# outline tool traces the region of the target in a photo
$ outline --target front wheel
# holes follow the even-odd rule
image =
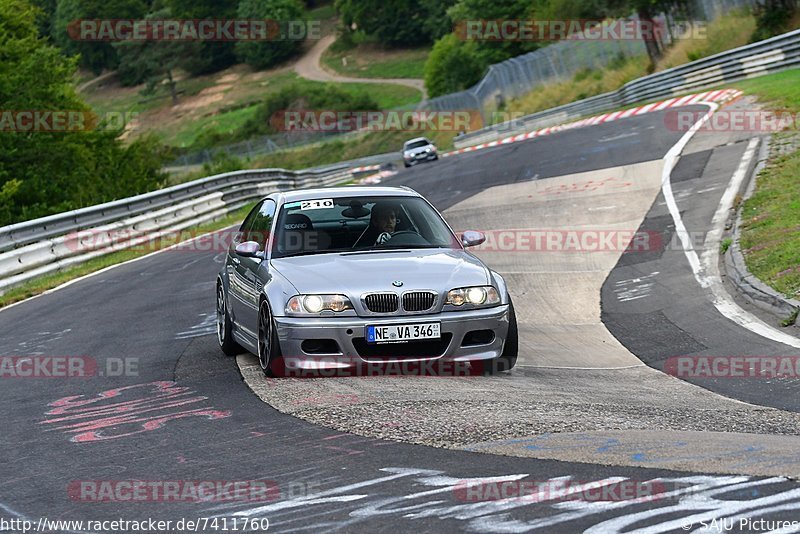
[[[242,347],[233,339],[232,332],[232,324],[227,309],[223,283],[217,283],[217,298],[216,309],[217,329],[218,343],[223,353],[228,356],[234,356],[243,352]]]
[[[509,326],[504,345],[502,354],[491,361],[491,363],[485,374],[490,375],[505,371],[511,370],[516,364],[518,353],[518,331],[516,318],[513,304],[509,297]]]
[[[268,377],[276,377],[282,374],[279,368],[281,361],[280,347],[269,307],[266,301],[262,301],[259,310],[258,333],[258,356],[260,365],[263,373]]]

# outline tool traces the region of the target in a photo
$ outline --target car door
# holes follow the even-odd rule
[[[228,307],[235,328],[238,328],[239,313],[243,309],[241,305],[243,295],[241,274],[237,267],[241,264],[242,258],[236,254],[235,249],[237,245],[247,240],[247,237],[255,219],[263,205],[263,201],[257,204],[248,214],[239,229],[235,234],[231,242],[226,261],[225,269],[229,283],[229,298]]]
[[[253,338],[257,335],[257,320],[258,304],[263,282],[257,275],[264,258],[257,258],[243,257],[236,255],[238,260],[235,264],[235,277],[237,281],[238,296],[234,312],[237,316],[237,327]],[[268,243],[277,204],[271,199],[266,199],[260,206],[250,226],[242,237],[242,241],[254,241],[259,243],[260,249],[263,253]]]

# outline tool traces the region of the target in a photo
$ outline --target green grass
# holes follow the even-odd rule
[[[505,111],[517,114],[524,115],[566,104],[617,89],[626,83],[645,74],[648,63],[646,55],[614,61],[604,69],[591,71],[586,70],[578,72],[570,81],[559,83],[546,84],[517,99],[510,101],[506,107]],[[499,123],[507,119],[500,113],[497,118]]]
[[[680,40],[666,51],[663,58],[659,61],[656,70],[660,71],[719,53],[734,48],[748,44],[751,36],[756,28],[756,18],[746,10],[733,10],[733,11],[709,23],[706,29],[705,39],[699,38],[688,38]]]
[[[758,96],[761,102],[767,104],[772,109],[779,110],[800,111],[800,69],[794,69],[733,83],[729,86],[737,88],[748,94]]]
[[[235,104],[231,105],[232,110],[208,114],[192,122],[180,123],[178,129],[164,128],[160,133],[165,143],[178,147],[190,147],[201,133],[210,133],[229,134],[236,131],[255,115],[260,101],[249,100],[237,108]],[[349,93],[355,94],[368,92],[378,105],[379,109],[395,108],[418,102],[421,94],[412,88],[389,84],[349,84],[335,84]],[[298,88],[323,91],[326,84],[297,77],[294,73],[286,73],[272,78],[268,89],[273,93],[291,84]]]
[[[800,295],[800,179],[800,150],[771,161],[757,177],[756,190],[752,197],[743,203],[741,214],[742,230],[740,242],[748,269],[758,278],[785,295],[796,298]]]
[[[327,20],[336,17],[336,11],[335,7],[332,2],[328,4],[319,6],[313,9],[309,10],[306,14],[306,20],[313,20],[311,21],[320,20]]]
[[[364,43],[349,49],[333,46],[324,53],[321,60],[325,67],[344,76],[371,78],[411,78],[422,79],[424,74],[424,65],[430,52],[430,48],[399,49],[401,50],[384,49],[372,43]]]
[[[785,295],[796,298],[800,295],[800,179],[800,150],[771,160],[756,179],[756,189],[752,197],[743,203],[741,212],[742,228],[740,243],[748,269],[757,277]],[[796,113],[800,112],[800,69],[795,69],[731,84],[749,95],[757,96],[760,103],[769,109]],[[782,133],[774,137],[779,138],[788,134]]]
[[[226,228],[241,222],[253,205],[249,205],[241,208],[216,221],[207,223],[182,231],[179,238],[154,241],[151,245],[144,246],[140,249],[123,250],[92,259],[84,263],[62,271],[36,278],[11,289],[0,297],[0,308],[25,299],[61,285],[69,281],[113,265],[140,257],[198,235]]]
[[[145,126],[140,133],[155,132],[166,145],[183,148],[190,147],[201,132],[230,133],[252,117],[258,104],[268,93],[277,92],[293,83],[301,87],[324,90],[325,84],[300,78],[293,72],[286,70],[251,79],[256,74],[239,66],[231,70],[213,75],[190,78],[179,82],[178,89],[184,91],[179,98],[179,108],[173,110],[170,97],[164,88],[159,89],[157,94],[163,98],[153,99],[139,94],[140,87],[126,88],[116,86],[112,89],[92,87],[83,95],[98,115],[108,112],[139,112],[139,121]],[[421,93],[414,88],[390,84],[370,84],[349,83],[336,85],[351,93],[369,93],[381,109],[397,108],[414,104],[421,100]],[[222,99],[187,111],[180,108],[201,91],[215,86],[220,78],[229,72],[238,72],[242,77],[226,90]]]
[[[195,141],[199,134],[206,131],[210,131],[227,134],[235,131],[246,123],[254,114],[257,108],[257,104],[223,113],[203,117],[192,124],[185,125],[174,134],[169,140],[170,146],[185,147],[191,146]]]

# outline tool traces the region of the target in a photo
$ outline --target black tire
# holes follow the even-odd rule
[[[235,341],[232,335],[232,324],[228,313],[223,286],[221,282],[217,284],[217,300],[216,307],[218,343],[223,353],[228,356],[234,356],[243,352],[243,348]]]
[[[258,323],[258,356],[261,369],[265,376],[270,377],[278,377],[283,376],[283,371],[282,367],[283,363],[280,350],[280,346],[269,306],[265,300],[262,300],[259,308]]]
[[[435,155],[433,159],[433,161],[437,161],[439,159],[438,155]]]
[[[485,370],[485,375],[493,375],[500,372],[509,371],[516,365],[518,354],[518,328],[513,304],[509,297],[509,326],[504,345],[503,350],[500,356],[490,361],[488,366]]]
[[[405,168],[409,168],[411,165],[405,162],[404,163]]]

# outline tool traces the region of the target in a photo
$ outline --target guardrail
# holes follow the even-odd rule
[[[454,142],[456,149],[497,140],[503,137],[566,122],[594,114],[637,103],[680,94],[702,88],[711,87],[800,66],[800,30],[795,30],[769,39],[727,51],[631,81],[618,90],[560,106],[494,125],[459,136]]]
[[[331,185],[349,180],[356,171],[352,166],[361,163],[376,165],[398,159],[400,152],[374,156],[321,168],[298,171],[279,169],[248,170],[225,173],[128,198],[7,226],[0,228],[0,294],[13,287],[39,276],[55,272],[99,256],[154,240],[167,233],[174,232],[221,217],[253,200],[264,196],[272,191]]]

